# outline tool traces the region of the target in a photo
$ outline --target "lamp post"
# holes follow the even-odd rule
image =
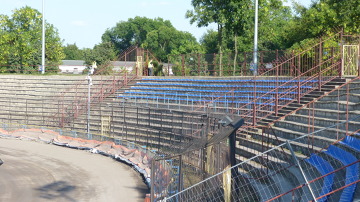
[[[90,104],[91,104],[90,100],[91,96],[89,95],[91,95],[91,91],[92,79],[90,76],[90,74],[88,74],[86,80],[87,78],[88,84],[88,97],[87,110],[88,108],[87,115],[87,133],[89,138],[90,132]]]
[[[44,0],[42,0],[42,58],[41,73],[44,74],[45,72],[45,21],[44,4]]]
[[[254,76],[257,76],[258,70],[258,0],[255,0],[255,19],[254,36],[254,56],[253,54],[254,73],[253,71]]]
[[[93,85],[92,83],[92,79],[90,75],[93,74],[94,70],[97,66],[96,67],[96,62],[92,62],[94,63],[90,66],[88,74],[86,78],[88,82],[88,95],[87,110],[88,108],[87,113],[87,133],[89,140],[90,138],[90,108],[91,100],[90,102],[91,96],[91,85]]]

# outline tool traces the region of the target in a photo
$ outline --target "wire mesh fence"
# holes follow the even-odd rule
[[[267,151],[248,159],[244,159],[238,164],[206,179],[178,193],[166,198],[166,201],[306,201],[319,200],[324,201],[328,199],[336,201],[342,200],[351,201],[355,192],[356,184],[359,180],[359,161],[357,157],[359,154],[352,148],[341,143],[329,144],[326,151],[313,153],[308,156],[303,154],[306,149],[299,150],[304,139],[308,138],[312,135],[316,135],[319,131],[315,132],[281,144]],[[359,141],[359,130],[340,140],[345,142],[347,138],[355,138]],[[344,122],[328,127],[322,130],[330,130],[338,125],[342,125],[347,122]],[[359,119],[359,115],[352,120]]]
[[[253,76],[254,67],[253,60],[253,52],[246,52],[235,55],[235,53],[211,54],[190,54],[172,55],[168,56],[168,67],[170,70],[170,63],[171,65],[172,72],[174,76]],[[291,56],[291,51],[287,52],[282,50],[277,50],[273,51],[258,51],[259,58],[258,71],[261,74],[269,69],[273,68],[275,66],[287,57]]]

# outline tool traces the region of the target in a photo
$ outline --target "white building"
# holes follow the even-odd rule
[[[61,73],[78,74],[82,74],[83,70],[87,68],[84,60],[62,60],[62,64],[58,66],[61,71]]]

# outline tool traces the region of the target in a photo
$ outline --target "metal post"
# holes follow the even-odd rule
[[[155,174],[155,162],[154,158],[151,162],[151,184],[150,191],[151,189],[150,197],[150,201],[154,201],[155,197],[154,196],[155,182],[154,184],[155,178],[154,180]]]
[[[258,49],[258,0],[255,0],[255,20],[254,37],[254,54],[253,52],[254,56],[253,60],[254,66],[254,73],[253,71],[254,76],[257,76],[258,64],[257,57],[258,57],[257,53]]]
[[[298,65],[297,70],[298,78],[297,95],[298,93],[297,100],[300,105],[301,93],[301,75],[300,77],[301,73],[300,69],[301,65],[301,56],[299,53],[298,58]]]
[[[44,0],[42,2],[42,62],[41,71],[43,75],[45,72],[45,19],[44,4]]]
[[[178,187],[178,192],[181,192],[183,187],[183,180],[182,175],[183,171],[182,169],[183,165],[182,160],[182,155],[180,155],[179,158],[179,167],[178,184],[179,182]]]
[[[279,67],[276,67],[276,84],[275,99],[275,116],[278,116],[278,109],[279,101],[278,103],[279,99],[278,95],[279,91],[278,93],[279,88],[279,84],[278,80],[279,76]]]
[[[92,80],[90,76],[90,73],[87,78],[88,82],[88,98],[87,109],[88,107],[87,114],[87,132],[89,138],[90,132],[90,108],[91,100],[90,102],[91,94],[91,90]]]
[[[252,119],[253,123],[252,123],[254,127],[256,124],[256,104],[257,100],[256,89],[256,80],[254,80],[254,89],[253,93],[254,97],[253,101],[254,99],[253,108],[253,118],[252,116],[253,120]]]
[[[290,151],[293,158],[294,162],[298,167],[301,173],[302,177],[303,177],[308,188],[311,194],[314,201],[317,202],[316,197],[313,191],[305,174],[293,150],[291,146],[289,141],[287,139],[286,143]]]
[[[322,68],[322,38],[320,38],[320,42],[319,47],[320,45],[319,50],[319,69],[318,82],[318,86],[320,92],[321,90],[321,82],[322,84],[321,80],[322,78],[321,76],[322,70],[321,66]]]
[[[338,72],[339,70],[339,78],[342,78],[343,76],[343,61],[344,63],[343,58],[344,54],[343,53],[343,47],[344,49],[343,44],[344,46],[343,41],[343,29],[340,33],[340,55],[341,53],[340,59],[340,63],[339,67],[340,65]],[[360,74],[359,75],[360,77]]]
[[[185,76],[185,58],[183,53],[182,58],[182,76]]]

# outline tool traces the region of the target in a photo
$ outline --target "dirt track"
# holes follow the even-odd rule
[[[148,187],[143,183],[139,174],[130,167],[110,158],[84,151],[35,142],[0,138],[0,158],[5,162],[0,168],[0,201],[102,201],[115,201],[119,202],[124,201],[144,201],[145,193],[149,192]]]

